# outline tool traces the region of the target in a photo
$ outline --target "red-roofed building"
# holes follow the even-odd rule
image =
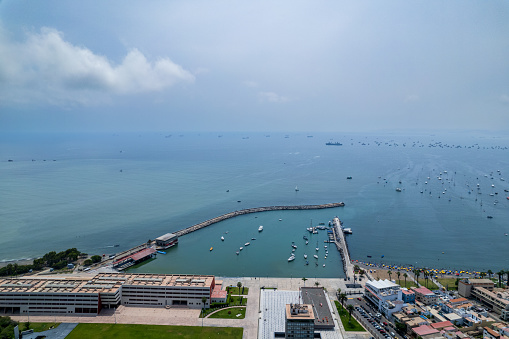
[[[227,301],[227,291],[223,290],[221,290],[221,286],[216,285],[213,290],[211,294],[211,303],[226,303]]]
[[[411,331],[415,333],[417,337],[424,337],[430,335],[439,334],[439,331],[438,331],[430,326],[428,325],[421,325],[423,326],[416,327],[411,329]]]
[[[490,328],[486,327],[484,327],[483,336],[483,338],[488,339],[499,339],[501,336],[499,332],[495,331]]]
[[[433,323],[432,322],[431,327],[438,330],[453,326],[453,324],[449,321],[445,321],[441,322]]]
[[[147,260],[151,258],[156,254],[156,250],[152,248],[145,248],[135,253],[122,257],[114,262],[113,263],[113,268],[120,270],[126,269],[127,268],[140,262]]]
[[[438,300],[438,296],[428,289],[424,287],[419,287],[421,288],[412,288],[415,293],[415,298],[416,300],[421,302],[426,305],[436,304]]]

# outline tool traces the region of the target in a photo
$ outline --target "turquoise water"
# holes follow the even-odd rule
[[[269,137],[262,134],[193,134],[140,134],[27,135],[0,135],[0,261],[37,257],[49,251],[75,247],[90,254],[109,254],[126,249],[145,241],[237,209],[273,205],[315,204],[343,201],[347,204],[341,209],[297,212],[285,211],[283,217],[262,213],[229,220],[181,238],[179,247],[138,269],[159,272],[179,270],[183,273],[210,273],[233,276],[286,276],[293,275],[342,276],[339,257],[331,250],[325,267],[306,267],[298,259],[288,264],[291,241],[301,241],[309,222],[326,222],[336,215],[355,233],[347,238],[352,258],[363,260],[369,255],[375,260],[389,263],[436,267],[496,270],[509,268],[509,223],[509,204],[504,189],[509,189],[508,136],[452,135],[350,135],[315,134],[311,139],[305,134],[273,134]],[[251,238],[260,223],[266,227],[262,235],[237,257],[234,251]],[[330,139],[343,142],[343,146],[324,146]],[[227,229],[230,237],[221,244],[219,238]],[[477,182],[482,194],[477,194]]]

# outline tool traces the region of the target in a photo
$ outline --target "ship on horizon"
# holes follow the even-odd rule
[[[326,145],[331,146],[329,145],[336,146],[342,146],[342,143],[338,142],[327,142]]]

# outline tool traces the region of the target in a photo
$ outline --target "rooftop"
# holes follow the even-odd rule
[[[400,288],[400,286],[393,282],[386,279],[384,280],[379,280],[367,281],[366,284],[372,286],[372,287],[377,289],[394,288]]]
[[[170,239],[177,236],[176,235],[176,234],[171,233],[167,233],[167,234],[161,236],[155,239],[157,242],[157,240],[161,241],[165,241]]]
[[[428,335],[431,334],[439,333],[440,332],[428,325],[421,325],[423,326],[416,327],[412,329],[417,335],[422,336]]]
[[[314,320],[315,318],[312,305],[306,304],[295,304],[291,303],[293,304],[287,304],[285,305],[286,309],[286,319],[293,320]]]
[[[434,293],[425,287],[418,287],[420,288],[415,288],[413,289],[415,293],[419,293],[423,295],[430,295],[430,294],[434,295]]]

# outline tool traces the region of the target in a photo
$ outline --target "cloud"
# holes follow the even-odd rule
[[[287,102],[291,100],[287,97],[281,96],[273,92],[259,92],[258,94],[260,101],[264,102],[281,103]]]
[[[505,103],[507,103],[505,104],[509,103],[509,95],[505,94],[504,94],[502,95],[501,95],[499,99],[501,101],[499,102]]]
[[[43,28],[39,34],[30,33],[24,42],[20,43],[10,42],[0,30],[0,85],[2,101],[28,101],[44,97],[50,102],[72,101],[83,102],[92,99],[91,94],[113,94],[122,95],[147,92],[160,91],[177,83],[192,83],[195,79],[194,75],[168,58],[159,58],[151,62],[137,49],[130,50],[120,63],[116,65],[105,56],[99,55],[87,48],[74,45],[64,40],[62,32],[49,28]]]

